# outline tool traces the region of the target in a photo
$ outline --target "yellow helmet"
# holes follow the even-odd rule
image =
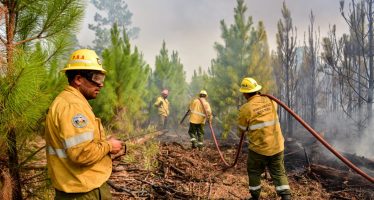
[[[106,70],[103,69],[100,59],[95,52],[95,51],[87,49],[80,49],[75,51],[71,54],[68,64],[65,67],[65,68],[61,70],[63,72],[69,70],[96,70],[106,74]]]
[[[251,93],[256,92],[262,89],[262,86],[258,84],[257,84],[256,80],[255,80],[252,78],[247,77],[243,79],[241,83],[241,86],[239,91],[243,93]]]
[[[199,94],[199,95],[203,95],[208,96],[207,92],[205,91],[207,90],[201,90]]]

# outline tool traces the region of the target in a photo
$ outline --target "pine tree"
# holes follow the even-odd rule
[[[159,53],[156,57],[155,65],[155,69],[153,75],[153,79],[156,86],[161,90],[164,88],[168,88],[169,86],[169,81],[172,77],[172,73],[173,71],[171,61],[169,55],[168,48],[167,50],[165,41],[163,41],[162,46]]]
[[[251,37],[253,41],[251,48],[250,63],[247,69],[247,74],[251,76],[256,77],[256,79],[261,85],[266,86],[261,91],[265,93],[269,91],[272,92],[274,84],[275,84],[274,80],[273,71],[271,65],[271,61],[268,42],[267,35],[264,25],[261,20],[258,24],[256,31],[252,31],[252,35]]]
[[[191,78],[191,82],[189,86],[189,93],[188,95],[192,97],[199,93],[199,91],[203,89],[205,90],[208,88],[209,78],[207,72],[203,71],[201,67],[199,67],[197,71],[195,69]]]
[[[310,14],[310,24],[308,28],[308,34],[307,41],[304,41],[303,55],[303,59],[301,67],[299,71],[299,77],[303,77],[298,83],[298,88],[296,96],[298,96],[300,113],[303,118],[314,128],[317,120],[317,101],[319,96],[318,85],[318,72],[319,67],[318,56],[318,49],[319,39],[315,30],[314,23],[315,17],[312,11]]]
[[[288,107],[293,107],[295,104],[295,93],[297,85],[297,76],[296,47],[296,28],[293,27],[291,14],[285,3],[283,1],[282,14],[283,19],[278,21],[278,33],[276,34],[277,44],[277,61],[280,65],[278,69],[282,72],[278,75],[284,75],[276,80],[281,80],[277,84],[279,90],[280,99],[286,103]],[[293,122],[292,117],[289,113],[284,113],[280,115],[282,119],[286,115],[286,120],[287,128],[286,132],[289,136],[293,136]]]
[[[103,64],[106,68],[108,72],[105,82],[105,86],[100,94],[93,104],[96,112],[101,116],[106,124],[110,124],[114,131],[119,131],[128,133],[134,130],[134,127],[144,121],[145,118],[144,113],[138,111],[143,110],[146,105],[144,98],[148,92],[145,88],[149,77],[150,69],[148,65],[144,62],[142,57],[137,48],[132,48],[126,31],[123,31],[122,38],[116,23],[111,30],[111,44],[103,53]]]
[[[7,150],[8,156],[8,167],[14,182],[13,199],[22,199],[21,184],[20,180],[19,149],[26,146],[19,147],[17,142],[22,141],[35,135],[35,131],[40,124],[40,120],[47,110],[50,99],[50,94],[44,93],[49,90],[49,86],[43,86],[45,79],[49,76],[48,68],[54,65],[50,62],[58,55],[67,50],[73,30],[74,31],[83,14],[82,6],[78,0],[55,0],[47,1],[39,0],[31,1],[21,0],[19,1],[1,1],[1,7],[0,16],[6,21],[1,26],[5,34],[0,36],[3,45],[4,52],[1,56],[0,83],[0,140],[4,140],[7,148],[1,151]]]
[[[97,24],[89,24],[89,29],[95,31],[95,38],[93,42],[95,46],[93,47],[99,55],[110,43],[110,29],[115,22],[117,25],[117,29],[121,32],[126,31],[129,38],[136,38],[140,29],[136,27],[131,27],[132,22],[131,21],[132,14],[129,10],[125,0],[90,0],[93,4],[100,12],[96,12],[94,20]],[[99,14],[101,13],[105,13],[105,15]]]
[[[219,115],[219,117],[227,116],[231,112],[236,109],[240,102],[239,84],[242,78],[248,75],[247,72],[247,67],[249,66],[251,53],[250,49],[252,44],[252,41],[250,37],[251,31],[253,27],[252,17],[245,18],[246,7],[243,0],[237,0],[237,7],[234,9],[235,13],[234,17],[235,21],[229,28],[226,24],[225,21],[221,20],[222,37],[224,44],[215,43],[215,48],[217,52],[217,58],[212,61],[212,86],[216,86],[214,95],[211,95],[211,100]]]
[[[181,62],[177,51],[173,51],[170,56],[165,42],[163,40],[162,47],[160,50],[159,55],[156,56],[155,69],[152,75],[151,83],[150,84],[153,97],[152,102],[159,96],[162,89],[167,89],[169,90],[170,114],[168,121],[169,124],[176,125],[178,121],[178,117],[182,116],[186,110],[186,107],[188,103],[187,90],[186,75]],[[150,107],[152,115],[153,117],[155,114],[155,109]]]
[[[165,41],[163,41],[162,46],[158,55],[156,55],[155,66],[155,68],[152,73],[148,84],[148,88],[152,97],[153,98],[149,99],[148,105],[148,109],[150,114],[150,121],[154,121],[157,117],[157,111],[154,107],[153,104],[158,96],[160,95],[160,91],[164,89],[169,89],[169,84],[167,81],[171,76],[171,67],[169,55],[167,48],[166,50],[166,45]]]
[[[187,88],[188,86],[186,82],[186,72],[185,72],[177,51],[173,51],[172,55],[171,56],[172,75],[169,81],[169,83],[170,87],[169,87],[172,94],[169,98],[172,103],[171,104],[171,111],[169,121],[172,125],[176,126],[179,121],[178,119],[182,118],[182,117],[186,111],[186,107],[188,103],[189,100],[187,96]]]
[[[271,76],[270,59],[266,33],[262,22],[259,22],[257,31],[253,26],[252,17],[246,17],[247,8],[242,0],[237,0],[237,6],[234,10],[234,23],[228,27],[222,19],[221,23],[222,37],[224,44],[215,43],[215,48],[217,52],[217,58],[213,60],[210,72],[212,78],[209,85],[209,90],[216,91],[210,96],[210,100],[217,116],[225,123],[224,128],[227,132],[230,127],[229,124],[235,124],[238,107],[245,102],[239,90],[240,83],[243,78],[249,76],[255,78],[264,86],[264,90],[271,85],[273,77]]]

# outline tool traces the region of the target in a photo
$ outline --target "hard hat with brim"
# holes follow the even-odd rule
[[[206,91],[207,90],[201,90],[199,94],[202,95],[206,95],[207,96],[208,95]]]
[[[95,51],[87,49],[80,49],[76,51],[71,54],[68,64],[60,71],[64,72],[70,70],[90,70],[99,71],[105,74],[106,72],[102,66],[100,59],[95,52]]]
[[[256,83],[258,82],[252,78],[247,77],[242,80],[241,86],[239,90],[242,93],[251,93],[259,91],[262,89],[262,86]]]

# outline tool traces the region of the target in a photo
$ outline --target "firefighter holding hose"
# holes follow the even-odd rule
[[[210,124],[212,120],[212,113],[210,105],[206,98],[209,96],[205,90],[201,90],[199,94],[199,97],[194,99],[190,104],[189,108],[190,114],[190,124],[188,132],[190,137],[191,144],[193,149],[197,147],[198,147],[200,151],[203,147],[204,131],[204,125],[207,119],[208,119]]]
[[[269,98],[265,96],[260,96],[261,85],[257,84],[255,79],[247,77],[243,79],[239,90],[248,101],[239,109],[238,124],[239,133],[247,132],[246,134],[249,144],[248,148],[249,148],[247,164],[247,169],[249,180],[249,190],[253,200],[257,200],[260,198],[261,188],[261,175],[267,167],[275,185],[277,194],[284,200],[291,200],[291,192],[284,165],[284,140],[278,119],[277,110],[277,104]]]

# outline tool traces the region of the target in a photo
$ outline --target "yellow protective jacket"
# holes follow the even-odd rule
[[[154,104],[154,106],[158,107],[158,114],[161,115],[166,116],[166,118],[169,114],[169,101],[166,99],[160,96],[160,98],[159,96]]]
[[[79,91],[73,87],[67,86],[56,98],[51,105],[48,112],[46,120],[46,126],[45,137],[47,148],[47,160],[48,172],[54,187],[58,190],[68,193],[76,193],[87,192],[99,187],[108,180],[112,170],[112,161],[108,154],[112,147],[106,140],[106,138],[103,127],[99,118],[96,118],[89,103]]]
[[[276,154],[284,150],[284,139],[281,130],[278,118],[277,111],[277,104],[267,97],[258,95],[254,95],[241,107],[239,111],[238,124],[240,131],[248,131],[247,136],[249,143],[249,149],[259,154],[267,156],[271,156]]]
[[[207,117],[210,121],[212,117],[212,113],[210,105],[205,98],[200,98],[203,103],[204,107],[203,109],[203,107],[198,97],[190,103],[190,107],[189,108],[191,113],[190,116],[190,123],[197,124],[205,124]],[[204,108],[205,108],[206,112],[208,116],[205,115]]]

